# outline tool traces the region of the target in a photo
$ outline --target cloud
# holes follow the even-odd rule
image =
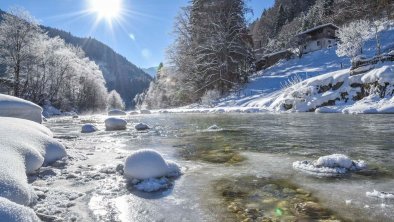
[[[129,34],[130,40],[131,38],[134,42],[136,40],[135,35],[132,33]]]
[[[146,59],[150,59],[152,55],[152,54],[150,50],[145,48],[145,50],[144,48],[141,52],[141,55]]]

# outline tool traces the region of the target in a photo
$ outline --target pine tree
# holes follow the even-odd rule
[[[282,4],[279,7],[278,13],[276,21],[275,29],[275,33],[279,33],[281,29],[286,23],[287,20],[288,22],[288,18],[285,10]]]

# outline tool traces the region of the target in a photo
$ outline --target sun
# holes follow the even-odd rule
[[[99,20],[104,19],[111,21],[116,18],[120,16],[122,9],[122,0],[89,0],[90,7],[90,11],[96,14],[97,14]]]

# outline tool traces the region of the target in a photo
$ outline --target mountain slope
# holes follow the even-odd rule
[[[93,38],[84,38],[76,37],[67,32],[53,28],[47,27],[42,27],[47,31],[49,36],[52,37],[58,36],[66,41],[66,43],[81,47],[89,58],[98,64],[104,76],[108,90],[110,91],[114,89],[120,94],[128,107],[134,106],[133,101],[134,97],[148,88],[152,77],[147,74],[141,69],[130,62],[125,58],[106,45]]]
[[[152,68],[147,68],[143,69],[143,71],[150,75],[150,76],[154,78],[156,76],[157,72],[157,67],[150,67]]]

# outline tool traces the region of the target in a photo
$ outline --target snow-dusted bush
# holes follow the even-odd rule
[[[84,133],[90,133],[98,131],[98,130],[96,126],[92,124],[86,124],[82,126],[81,132]]]
[[[358,20],[345,25],[338,30],[337,31],[337,36],[340,40],[338,47],[336,52],[338,56],[347,56],[353,59],[357,56],[363,53],[363,46],[365,41],[370,38],[370,22],[363,20]]]
[[[0,197],[0,221],[9,222],[37,222],[41,221],[37,216],[33,210],[29,208],[15,203],[10,201],[7,199]]]
[[[330,155],[321,157],[317,160],[313,161],[297,161],[293,163],[293,168],[300,171],[313,175],[318,176],[323,176],[327,177],[343,175],[349,172],[361,170],[366,168],[367,166],[365,162],[361,160],[356,161],[352,160],[347,156],[342,154],[334,154]]]
[[[123,110],[125,108],[125,104],[119,93],[115,90],[112,90],[108,95],[108,108],[111,109],[116,109]]]
[[[124,167],[124,174],[127,179],[134,180],[132,179],[143,180],[152,178],[156,178],[168,176],[175,176],[180,174],[180,170],[178,165],[173,162],[167,161],[163,158],[161,154],[154,150],[145,149],[143,150],[136,151],[127,157]]]
[[[0,94],[0,116],[7,117],[12,117],[25,119],[37,122],[38,123],[42,123],[42,108],[35,104],[31,102],[15,97],[2,94]]]
[[[121,110],[116,109],[114,110],[110,110],[108,113],[109,116],[122,116],[127,115],[127,113]]]
[[[201,101],[203,105],[213,106],[215,101],[216,101],[221,97],[221,93],[217,90],[209,90],[202,96]]]
[[[114,130],[125,130],[126,128],[127,122],[125,120],[118,118],[109,118],[105,120],[106,131],[107,130],[111,131]]]
[[[27,120],[15,118],[0,117],[0,134],[2,139],[0,141],[0,196],[22,205],[28,205],[34,200],[34,195],[27,182],[26,173],[33,173],[44,164],[48,164],[67,156],[64,146],[57,141],[53,139],[53,135],[51,131],[43,125]]]

